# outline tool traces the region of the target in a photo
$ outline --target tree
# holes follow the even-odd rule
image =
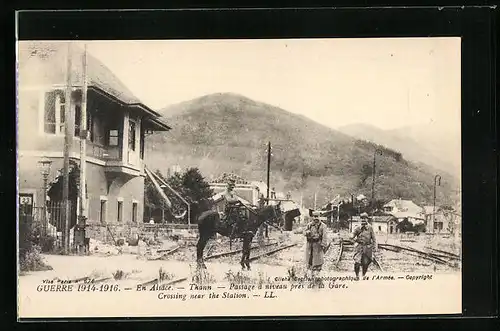
[[[167,178],[158,171],[154,172],[162,179],[174,190],[193,207],[199,200],[211,198],[214,194],[208,183],[202,175],[198,168],[190,168],[182,173],[178,172]],[[145,205],[149,208],[150,212],[153,211],[166,208],[165,201],[159,193],[154,185],[148,177],[145,184]],[[173,220],[175,215],[182,215],[187,208],[184,202],[175,194],[168,189],[164,189],[165,193],[172,203],[172,209],[166,215],[167,219]],[[193,219],[196,213],[195,208],[191,208],[191,219]],[[183,218],[186,220],[187,215]]]
[[[208,183],[201,174],[198,168],[189,168],[182,176],[182,183],[181,181],[183,192],[186,199],[190,202],[196,202],[201,200],[210,198],[215,194]],[[171,181],[173,185],[178,184],[178,182]]]

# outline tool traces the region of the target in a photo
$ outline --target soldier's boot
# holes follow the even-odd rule
[[[360,264],[359,263],[355,263],[354,265],[354,269],[356,276],[356,280],[359,280],[359,278]]]

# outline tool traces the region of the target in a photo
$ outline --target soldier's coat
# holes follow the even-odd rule
[[[322,222],[317,223],[315,224],[313,220],[306,226],[306,231],[311,231],[312,236],[316,235],[321,239],[317,242],[306,242],[306,265],[309,266],[310,259],[312,253],[312,263],[309,267],[321,267],[324,262],[324,254],[323,247],[327,247],[327,230],[326,225]]]
[[[353,258],[356,263],[362,263],[362,258],[368,259],[371,263],[373,256],[373,247],[376,242],[376,238],[372,227],[368,223],[365,227],[361,226],[355,229],[353,233],[354,240],[357,242],[354,248],[355,252]]]

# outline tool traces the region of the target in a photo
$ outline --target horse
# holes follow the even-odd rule
[[[234,237],[243,239],[242,256],[240,263],[242,270],[250,270],[250,265],[249,261],[250,257],[251,244],[254,237],[260,226],[268,222],[279,222],[282,216],[281,206],[279,202],[277,205],[270,205],[258,208],[255,210],[250,210],[250,216],[243,226],[233,233],[233,225],[228,222],[222,222],[219,213],[209,208],[199,214],[197,221],[199,233],[199,239],[197,245],[197,264],[198,268],[206,269],[203,258],[204,250],[209,239],[218,233],[226,237],[230,237],[234,234]]]

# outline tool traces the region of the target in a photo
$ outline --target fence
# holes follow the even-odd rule
[[[55,249],[59,249],[63,247],[62,234],[65,228],[65,223],[64,214],[65,207],[63,203],[59,201],[48,201],[45,208],[42,206],[34,206],[28,209],[21,209],[19,216],[19,231],[20,241],[30,241],[34,244],[41,246],[43,251],[49,251]],[[76,204],[70,202],[70,229],[76,224]],[[70,243],[72,234],[70,230]]]

